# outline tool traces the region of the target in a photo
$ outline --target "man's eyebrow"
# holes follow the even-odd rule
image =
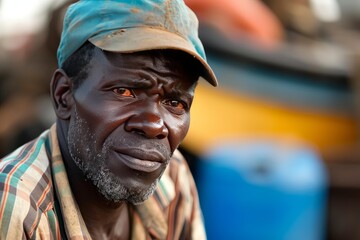
[[[124,77],[116,78],[109,80],[107,80],[105,86],[114,85],[129,85],[134,87],[145,88],[151,87],[151,81],[148,80],[138,76],[136,77]]]
[[[146,88],[153,86],[152,85],[151,81],[149,79],[138,76],[139,77],[136,77],[132,79],[125,79],[125,81],[127,81],[131,84],[137,87],[141,87]]]

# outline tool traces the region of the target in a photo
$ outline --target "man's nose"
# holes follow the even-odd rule
[[[125,126],[125,130],[129,132],[134,132],[144,136],[149,139],[162,139],[167,137],[168,135],[168,129],[165,125],[164,121],[163,120],[160,116],[160,114],[154,112],[148,111],[142,111],[142,112],[134,115],[128,120]]]

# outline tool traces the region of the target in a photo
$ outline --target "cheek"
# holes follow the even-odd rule
[[[190,121],[189,115],[187,115],[187,116],[180,120],[178,119],[174,120],[170,123],[168,123],[169,135],[169,140],[171,148],[172,151],[176,151],[174,150],[178,147],[185,137],[189,129]]]
[[[127,108],[118,106],[114,107],[113,104],[87,104],[86,106],[79,104],[77,107],[77,111],[79,116],[86,121],[86,123],[90,130],[93,134],[95,138],[97,147],[100,149],[108,137],[113,132],[118,128],[124,124],[131,114],[127,110]]]

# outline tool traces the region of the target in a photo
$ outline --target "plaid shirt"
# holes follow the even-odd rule
[[[69,239],[74,240],[91,239],[79,209],[71,191],[58,143],[55,124],[52,127],[37,138],[21,147],[0,161],[0,239]],[[191,174],[186,163],[177,150],[159,183],[154,195],[142,204],[135,206],[130,206],[131,220],[131,239],[193,239],[200,240],[206,238],[196,188]]]

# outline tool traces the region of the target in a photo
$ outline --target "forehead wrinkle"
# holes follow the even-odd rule
[[[141,70],[130,68],[126,64],[126,59],[122,55],[116,61],[121,64],[115,65],[111,59],[116,53],[107,52],[97,48],[96,53],[96,61],[101,62],[106,66],[106,74],[103,75],[101,80],[105,82],[114,81],[124,82],[127,83],[131,83],[140,87],[150,87],[151,83],[146,79],[143,78],[143,75]],[[108,77],[111,76],[111,79]]]
[[[176,82],[175,80],[177,76],[177,75],[173,73],[169,70],[162,71],[158,71],[158,69],[149,68],[146,68],[139,70],[139,75],[142,76],[144,81],[147,80],[153,84],[153,86],[157,86],[158,89],[168,86],[168,88],[173,88],[173,86]]]
[[[145,73],[156,72],[170,75],[171,71],[168,67],[164,67],[165,64],[157,64],[158,61],[164,62],[158,57],[151,57],[148,55],[142,55],[135,53],[134,54],[128,53],[117,53],[113,52],[103,51],[97,47],[96,55],[100,57],[99,61],[104,61],[108,64],[105,64],[112,67],[112,68],[124,70],[125,69],[142,72]],[[135,62],[135,68],[130,68],[131,64],[126,64],[130,62]],[[150,76],[150,74],[149,77],[154,78]],[[145,58],[143,58],[146,57],[146,61]]]
[[[189,99],[192,99],[194,95],[193,94],[183,90],[171,88],[170,87],[169,91],[171,94],[172,95],[178,97],[182,97],[182,96]]]
[[[175,79],[182,81],[174,70],[171,69],[170,59],[163,55],[154,54],[155,56],[151,57],[151,55],[146,54],[142,55],[132,54],[124,54],[104,51],[98,48],[96,48],[95,54],[101,58],[97,61],[105,61],[107,66],[110,73],[119,74],[117,71],[121,71],[123,73],[131,73],[131,75],[136,76],[135,82],[142,85],[147,87],[156,86],[159,90],[165,87],[169,89],[165,90],[174,90]],[[130,67],[127,63],[127,61],[135,61],[137,56],[140,58],[139,64],[135,64],[135,68],[128,68]],[[118,64],[114,64],[115,60]],[[184,93],[184,90],[179,92]],[[146,56],[147,61],[144,60]]]
[[[176,88],[177,83],[180,81],[185,81],[185,79],[181,79],[178,74],[174,73],[169,69],[167,68],[163,70],[165,71],[158,71],[157,69],[141,70],[141,73],[143,77],[149,80],[155,85],[152,86],[157,86],[156,88],[159,90],[163,89],[165,91],[163,92],[171,93],[171,94],[179,96],[179,97],[183,95],[189,98],[193,98],[194,94],[193,95],[196,84],[196,81],[194,81],[194,85],[191,87],[190,92],[183,90],[179,88]]]

